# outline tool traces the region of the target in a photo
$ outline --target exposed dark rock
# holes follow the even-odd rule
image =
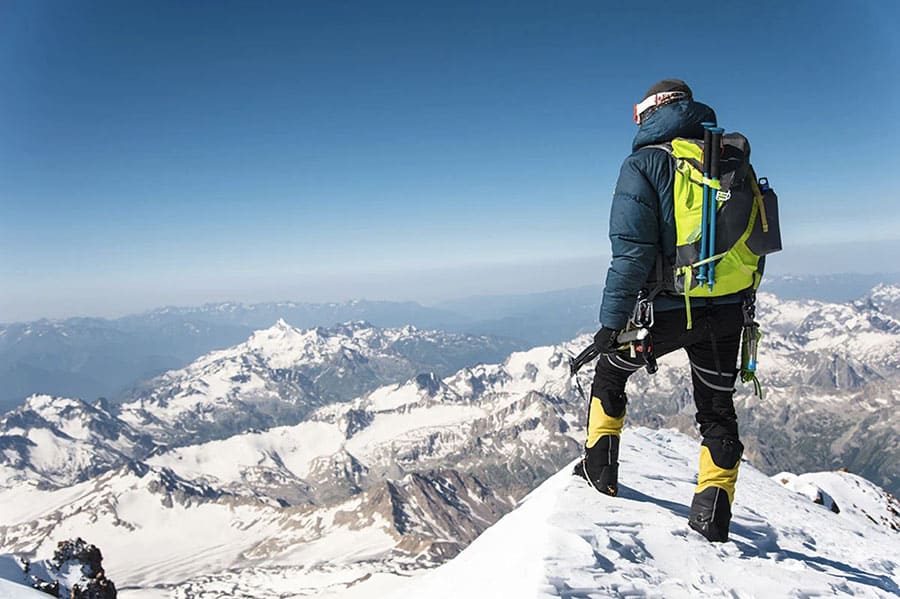
[[[415,381],[418,388],[429,393],[429,395],[436,395],[440,389],[441,381],[434,373],[428,373],[426,374],[420,374],[415,377]]]
[[[102,564],[102,555],[100,549],[80,538],[59,541],[52,559],[42,562],[25,564],[25,573],[30,576],[34,588],[55,597],[63,597],[67,599],[116,599],[117,593],[114,583],[106,577]],[[65,584],[73,584],[70,589]]]
[[[82,562],[82,572],[90,578],[103,573],[102,562],[102,555],[99,549],[95,546],[88,543],[79,537],[73,540],[67,540],[59,542],[53,557],[53,564],[58,569],[62,567],[66,562],[73,561],[78,561]]]
[[[344,420],[341,424],[344,431],[345,438],[349,439],[358,432],[371,424],[374,418],[374,414],[362,409],[351,409],[346,412]]]
[[[60,588],[59,581],[55,580],[51,582],[47,582],[42,580],[34,580],[32,587],[54,597],[60,597]]]

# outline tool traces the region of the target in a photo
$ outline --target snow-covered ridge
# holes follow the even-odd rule
[[[91,405],[76,399],[36,395],[28,399],[24,405],[0,418],[0,488],[26,482],[54,487],[70,485],[129,461],[134,455],[142,455],[152,451],[153,443],[149,437],[139,433],[110,413],[109,408],[102,402]]]
[[[471,405],[478,397],[468,395],[476,384],[484,392],[494,390],[499,376],[511,381],[524,362],[508,373],[499,365],[474,367],[452,375],[449,385],[433,374],[421,374],[404,383],[377,388],[382,378],[400,378],[404,372],[414,372],[418,369],[402,352],[432,350],[439,352],[452,344],[477,342],[479,338],[411,328],[378,329],[359,321],[328,329],[299,330],[282,321],[270,328],[254,333],[246,343],[204,356],[185,369],[166,373],[141,399],[122,405],[116,414],[104,403],[91,405],[77,399],[35,395],[0,421],[0,485],[8,486],[24,480],[57,486],[71,484],[133,459],[143,459],[159,445],[201,445],[207,438],[224,440],[211,446],[234,445],[237,439],[271,438],[275,441],[258,441],[267,453],[251,464],[269,475],[276,471],[285,484],[308,475],[312,466],[296,456],[324,457],[338,451],[339,445],[325,440],[323,444],[294,455],[317,427],[314,421],[329,417],[327,411],[285,434],[279,423],[298,423],[345,388],[347,399],[360,395],[357,391],[378,388],[346,409],[335,403],[343,423],[328,430],[343,442],[349,428],[372,423],[371,415],[380,404],[400,406],[413,400],[424,402],[415,413],[404,418],[406,429],[427,428],[415,421],[425,413],[436,426],[445,426],[483,416],[485,411]],[[535,381],[530,375],[518,383],[518,389],[532,389]],[[240,481],[235,464],[231,463],[229,482]],[[426,408],[438,404],[469,404],[430,411]],[[201,460],[202,467],[218,472],[207,460]],[[378,445],[379,432],[366,433]],[[281,444],[292,433],[300,440]],[[272,429],[271,433],[257,434],[252,431]],[[564,370],[552,374],[558,378]]]
[[[891,302],[900,302],[900,285],[880,284],[873,288],[868,297],[879,304]]]
[[[222,438],[249,428],[266,428],[299,422],[312,410],[327,403],[348,401],[384,384],[408,378],[454,360],[463,351],[473,353],[491,346],[495,342],[488,337],[419,330],[411,326],[381,329],[362,321],[350,322],[330,328],[297,329],[280,319],[273,327],[254,332],[247,341],[227,349],[210,353],[182,369],[168,372],[154,381],[148,390],[121,407],[121,418],[130,424],[148,429],[161,438],[180,444],[187,439],[196,440],[197,432],[201,431],[201,438]]]
[[[894,597],[900,590],[900,534],[884,526],[834,513],[787,489],[745,463],[738,481],[730,543],[713,545],[687,527],[686,518],[693,489],[698,449],[695,441],[673,432],[632,429],[623,434],[620,481],[624,486],[619,497],[612,498],[597,493],[584,480],[570,475],[571,464],[531,493],[518,507],[485,532],[456,558],[432,572],[401,586],[393,597],[409,597],[491,599],[495,597],[571,597],[640,596],[672,598],[706,596],[827,596]],[[858,492],[844,499],[850,503],[860,500]]]
[[[875,525],[884,529],[900,533],[900,501],[895,497],[870,481],[845,471],[817,472],[796,475],[789,473],[780,473],[771,477],[775,481],[836,513],[842,513],[845,518],[853,519],[860,525]]]
[[[370,354],[374,351],[387,349],[401,338],[413,336],[419,331],[412,326],[399,329],[377,329],[365,321],[350,322],[330,328],[320,327],[305,330],[290,326],[285,320],[279,319],[272,327],[254,332],[246,342],[229,349],[211,353],[195,362],[191,367],[200,368],[226,357],[251,353],[259,354],[270,368],[288,368],[295,364],[316,365],[340,352],[357,352],[363,355]]]
[[[895,319],[900,319],[900,285],[892,285],[880,284],[873,289],[862,301],[857,303],[866,304]]]
[[[307,420],[296,425],[240,434],[223,440],[178,448],[149,459],[149,463],[170,468],[187,477],[200,478],[232,490],[257,488],[266,480],[265,493],[278,494],[292,488],[325,489],[330,497],[334,486],[364,487],[388,474],[392,477],[452,464],[468,472],[477,472],[479,464],[506,461],[497,451],[517,452],[534,460],[529,472],[547,456],[576,453],[579,442],[567,432],[578,427],[575,407],[582,401],[569,384],[567,369],[562,367],[566,354],[560,347],[542,348],[513,354],[503,365],[473,367],[443,380],[431,375],[422,375],[402,384],[384,386],[349,403],[328,405],[312,413]],[[566,407],[543,398],[559,398],[574,405]],[[528,482],[508,476],[513,489]],[[278,495],[285,502],[299,499]]]

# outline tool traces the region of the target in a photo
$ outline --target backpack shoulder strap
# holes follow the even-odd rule
[[[665,142],[667,143],[653,144],[644,146],[640,149],[660,149],[665,151],[670,154],[674,153],[673,152],[672,142]]]

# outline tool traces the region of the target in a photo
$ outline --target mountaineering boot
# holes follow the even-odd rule
[[[698,483],[692,503],[688,525],[712,542],[724,542],[728,540],[729,527],[732,514],[731,509],[743,446],[737,439],[725,438],[705,438],[701,447]]]
[[[708,487],[702,491],[695,494],[691,506],[689,521],[689,526],[712,542],[727,542],[731,515],[730,503],[727,492],[723,489],[716,487]]]
[[[581,467],[581,475],[599,492],[612,496],[618,494],[618,457],[621,431],[624,423],[626,398],[624,392],[613,402],[604,402],[596,397],[592,397],[588,417],[588,433],[583,461],[576,468]]]
[[[594,446],[587,448],[581,465],[586,479],[599,492],[612,496],[616,496],[618,492],[618,456],[620,439],[618,435],[603,435]]]

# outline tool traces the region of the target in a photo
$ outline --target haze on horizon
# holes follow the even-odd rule
[[[664,2],[617,8],[589,2],[458,3],[447,7],[412,3],[181,3],[85,1],[74,4],[37,0],[5,3],[0,10],[0,76],[7,84],[0,100],[0,322],[80,315],[116,316],[169,304],[190,305],[213,301],[335,301],[352,298],[434,301],[484,293],[517,293],[602,284],[608,252],[606,230],[611,190],[634,133],[630,106],[658,79],[675,76],[688,80],[698,99],[716,108],[721,125],[749,136],[758,173],[768,177],[779,193],[786,250],[770,261],[770,273],[894,272],[900,249],[900,219],[893,177],[897,161],[899,43],[892,29],[900,11],[894,3],[768,2],[755,6],[689,5],[672,12]],[[722,50],[672,65],[666,53],[712,13],[729,26],[708,28],[709,45]],[[750,49],[734,43],[736,22],[766,40]]]

